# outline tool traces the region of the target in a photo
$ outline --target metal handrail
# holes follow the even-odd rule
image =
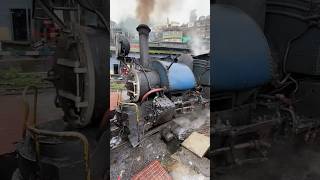
[[[35,143],[36,154],[36,158],[37,162],[39,160],[40,152],[39,137],[37,136],[46,136],[62,138],[68,138],[78,139],[81,141],[83,148],[83,158],[85,162],[86,180],[90,180],[91,179],[89,163],[90,159],[89,154],[89,144],[87,138],[82,134],[78,132],[67,131],[65,132],[56,132],[47,130],[43,130],[36,128],[37,120],[36,111],[37,113],[37,101],[38,91],[37,87],[33,86],[27,86],[24,90],[22,96],[25,108],[24,124],[23,129],[23,136],[24,138],[26,134],[26,130],[29,130],[32,134],[33,132],[33,136]],[[30,107],[28,102],[26,98],[27,91],[31,88],[34,90],[34,98],[33,117],[33,121],[31,125],[28,121],[29,119],[29,113]]]
[[[137,122],[141,121],[140,120],[140,113],[138,105],[135,103],[130,103],[120,102],[120,105],[125,105],[134,106],[136,111],[136,114]]]

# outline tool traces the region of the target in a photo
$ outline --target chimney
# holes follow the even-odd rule
[[[140,24],[136,29],[139,33],[139,39],[140,57],[140,64],[144,67],[148,67],[149,63],[149,34],[151,30],[146,24]]]

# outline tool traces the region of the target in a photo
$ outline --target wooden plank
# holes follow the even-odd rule
[[[201,158],[203,157],[209,148],[210,146],[210,138],[204,135],[197,132],[193,132],[182,144],[182,146],[186,148],[192,152],[194,153]]]

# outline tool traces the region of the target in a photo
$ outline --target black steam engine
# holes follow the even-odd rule
[[[129,52],[127,41],[121,41],[119,48],[119,59],[128,61],[134,63],[127,77],[126,87],[128,95],[130,99],[122,103],[116,111],[116,115],[112,122],[115,126],[113,128],[115,136],[119,130],[124,130],[128,136],[131,144],[135,147],[143,140],[145,132],[171,121],[176,116],[199,109],[207,107],[209,102],[208,98],[209,86],[205,87],[205,82],[200,80],[201,76],[206,76],[207,82],[210,68],[208,59],[193,58],[192,56],[184,54],[173,58],[169,57],[160,59],[154,57],[150,57],[149,53],[148,38],[151,30],[147,25],[142,24],[137,27],[139,34],[140,60],[126,56]]]

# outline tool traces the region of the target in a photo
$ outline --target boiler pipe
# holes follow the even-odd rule
[[[140,24],[136,29],[139,33],[139,40],[140,58],[140,64],[144,67],[148,67],[149,63],[148,60],[149,62],[149,34],[151,30],[148,26],[144,24]]]

